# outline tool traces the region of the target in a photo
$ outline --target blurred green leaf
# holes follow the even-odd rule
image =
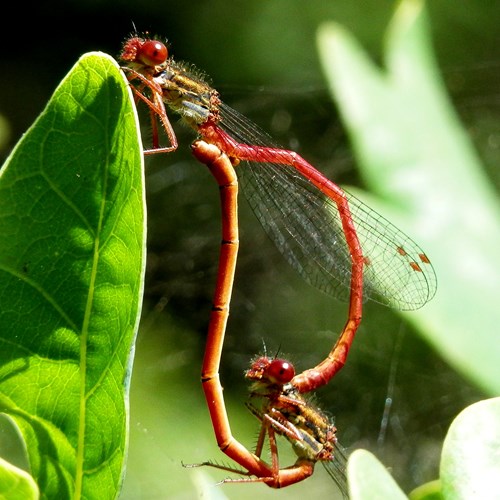
[[[461,373],[492,394],[500,393],[500,343],[496,341],[500,312],[497,302],[500,295],[500,268],[498,264],[498,249],[500,245],[500,211],[497,197],[444,91],[430,47],[428,24],[421,0],[407,0],[401,3],[388,30],[385,54],[385,69],[375,66],[352,36],[336,24],[324,25],[319,34],[319,47],[332,93],[340,109],[366,184],[377,197],[350,190],[418,241],[431,259],[438,276],[438,291],[434,300],[417,312],[405,314],[405,318]]]
[[[500,445],[500,398],[482,401],[470,406],[458,415],[450,427],[443,447],[440,470],[440,479],[423,485],[413,491],[410,495],[411,500],[455,500],[475,498],[500,498],[500,488],[498,484],[498,472],[500,468],[500,456],[498,452]],[[382,464],[369,452],[359,449],[351,453],[347,469],[351,499],[406,498]]]
[[[0,115],[0,151],[6,145],[9,139],[10,133],[10,127],[8,122],[6,118],[1,114]]]
[[[349,493],[351,500],[395,500],[407,498],[382,463],[378,461],[374,455],[367,451],[362,449],[358,449],[353,452],[349,458],[347,469],[348,482],[349,486]]]
[[[455,500],[477,498],[500,498],[500,488],[497,474],[500,470],[500,398],[495,398],[477,403],[468,407],[455,419],[450,428],[444,443],[441,461],[440,472],[444,499]]]
[[[409,495],[410,500],[443,500],[441,489],[441,480],[435,480],[424,484],[414,489]]]
[[[500,448],[500,397],[479,402],[468,407],[453,421],[445,440],[441,457],[440,479],[423,485],[413,491],[410,495],[411,500],[438,500],[445,499],[456,500],[474,498],[500,498],[500,488],[498,484],[498,472],[500,468],[500,456],[498,452]],[[384,467],[375,457],[365,450],[355,450],[350,457],[347,468],[351,499],[398,498],[405,498]]]
[[[25,441],[32,474],[39,486],[43,498],[115,498],[120,488],[127,445],[128,395],[135,337],[141,306],[144,271],[145,224],[142,158],[138,137],[135,110],[126,81],[113,60],[104,54],[89,54],[82,57],[58,88],[42,114],[16,147],[0,173],[0,411],[9,415],[19,428]]]
[[[0,457],[0,498],[8,500],[35,500],[39,498],[39,492],[36,484],[32,477],[29,474],[7,462]]]

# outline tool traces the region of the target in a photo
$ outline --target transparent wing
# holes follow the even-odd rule
[[[288,262],[306,281],[323,291],[343,300],[349,297],[352,262],[336,203],[326,195],[295,168],[291,166],[262,161],[258,162],[244,162],[236,168],[245,196],[263,227]],[[403,310],[413,310],[421,307],[434,296],[438,284],[433,268],[425,254],[415,242],[383,217],[352,195],[346,193],[353,221],[365,260],[364,279],[364,297]],[[228,106],[221,105],[221,126],[236,139],[248,144],[275,147],[267,135],[247,119]]]

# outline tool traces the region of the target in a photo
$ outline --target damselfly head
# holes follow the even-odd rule
[[[125,62],[137,63],[153,67],[164,64],[168,57],[168,50],[165,44],[159,40],[147,39],[135,36],[126,40],[124,44],[120,55],[120,59]]]
[[[247,379],[255,381],[260,381],[264,383],[283,385],[289,383],[295,375],[295,370],[292,363],[282,358],[269,358],[266,356],[261,356],[254,360],[245,375]]]

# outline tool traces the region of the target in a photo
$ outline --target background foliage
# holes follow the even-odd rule
[[[0,57],[0,112],[3,118],[5,155],[40,111],[58,83],[82,53],[95,49],[116,54],[133,21],[138,29],[169,36],[175,57],[191,61],[208,72],[228,103],[238,108],[341,184],[360,182],[350,148],[327,93],[315,45],[317,29],[324,21],[333,20],[351,29],[375,60],[381,61],[383,34],[396,2],[384,1],[293,1],[251,2],[220,0],[209,2],[41,2],[14,17],[23,20],[22,29],[5,35],[10,44]],[[218,251],[219,228],[217,191],[207,172],[191,160],[187,147],[192,136],[180,129],[180,152],[148,162],[149,250],[145,308],[138,343],[131,398],[131,436],[129,466],[122,498],[191,498],[196,488],[232,498],[258,495],[288,498],[303,491],[311,495],[331,487],[320,467],[313,479],[288,491],[272,492],[259,485],[216,488],[211,485],[222,476],[215,471],[184,471],[179,463],[222,457],[214,443],[198,378]],[[372,450],[391,470],[405,490],[436,477],[441,443],[451,420],[464,406],[483,397],[479,389],[452,369],[393,311],[368,303],[362,328],[347,365],[332,384],[317,394],[322,406],[335,415],[342,442],[349,448],[363,446]],[[271,352],[279,348],[304,368],[314,363],[331,347],[332,339],[343,323],[345,305],[334,302],[301,282],[280,258],[242,202],[242,245],[222,374],[235,434],[249,446],[255,441],[255,420],[244,410],[245,388],[241,375],[250,357],[262,349],[263,338]],[[498,77],[500,72],[496,31],[500,12],[495,3],[456,4],[450,0],[434,0],[429,6],[433,40],[447,88],[484,163],[484,171],[493,186],[499,186]],[[7,425],[0,433],[2,456],[9,454],[15,463],[24,463]]]

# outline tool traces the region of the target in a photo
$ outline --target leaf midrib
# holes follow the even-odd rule
[[[109,165],[106,163],[104,170],[102,189],[102,193],[97,230],[95,236],[95,241],[89,287],[89,293],[87,298],[81,334],[80,347],[80,402],[79,417],[78,440],[76,458],[75,489],[74,500],[80,500],[83,486],[83,472],[86,424],[86,405],[87,401],[86,386],[87,364],[87,343],[89,332],[89,327],[94,299],[94,293],[100,254],[100,235],[102,230],[106,201],[107,184],[108,178],[107,174]]]

